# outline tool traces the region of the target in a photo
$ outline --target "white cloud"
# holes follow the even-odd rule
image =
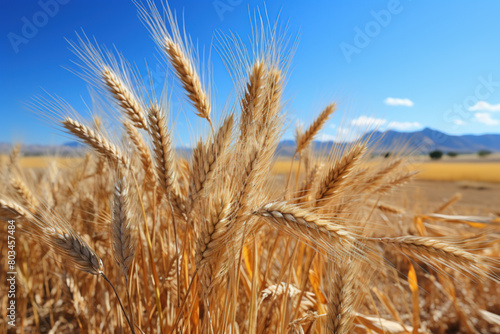
[[[403,122],[393,121],[389,123],[388,126],[389,129],[406,130],[421,128],[423,126],[418,122]]]
[[[324,142],[331,141],[336,141],[337,137],[336,135],[324,134],[320,134],[322,135],[319,135],[317,140],[320,141]]]
[[[351,119],[351,124],[355,126],[362,127],[379,127],[387,122],[385,119],[378,119],[373,117],[361,116],[357,118],[352,120]]]
[[[456,125],[460,125],[459,126],[467,124],[466,123],[466,122],[460,119],[456,119],[452,121],[454,122],[453,123]]]
[[[351,142],[359,138],[364,132],[365,131],[355,131],[355,130],[343,127],[339,127],[334,135],[330,134],[322,134],[318,136],[318,141],[327,142],[325,141],[344,142]]]
[[[475,120],[486,125],[491,126],[497,125],[500,124],[500,121],[499,121],[495,119],[491,118],[491,115],[487,113],[475,113]]]
[[[475,105],[472,106],[467,110],[472,111],[484,111],[499,112],[500,110],[500,104],[497,104],[493,105],[485,101],[478,101]]]
[[[384,100],[385,105],[386,104],[392,106],[401,106],[412,107],[414,104],[410,99],[406,98],[395,98],[389,97]]]

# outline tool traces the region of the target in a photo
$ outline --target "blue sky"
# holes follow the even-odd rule
[[[307,124],[332,100],[339,101],[340,109],[321,133],[322,140],[344,134],[346,128],[366,128],[368,124],[407,131],[430,127],[452,134],[500,133],[500,11],[499,1],[349,1],[345,0],[308,2],[303,0],[271,1],[220,0],[190,1],[170,0],[170,7],[184,18],[186,31],[206,54],[212,47],[216,31],[236,33],[246,38],[251,30],[249,11],[266,8],[271,21],[279,20],[288,24],[288,34],[298,37],[298,47],[293,59],[286,92],[289,129],[284,137],[291,138],[295,124],[299,121]],[[58,144],[69,140],[49,124],[40,120],[24,106],[35,96],[44,95],[46,91],[64,98],[78,110],[85,110],[90,101],[86,82],[63,67],[74,68],[70,60],[76,60],[64,38],[75,40],[75,32],[82,30],[108,48],[115,46],[128,60],[144,70],[146,60],[153,72],[163,73],[164,63],[147,30],[138,19],[135,4],[126,0],[0,0],[0,109],[1,117],[0,142],[20,141],[26,143]],[[182,108],[174,98],[173,109],[178,144],[190,144],[202,123],[185,103]],[[215,95],[219,112],[233,84],[218,54],[212,50],[213,80],[216,84]],[[30,31],[26,26],[37,22],[36,31]],[[173,96],[182,96],[178,90]]]

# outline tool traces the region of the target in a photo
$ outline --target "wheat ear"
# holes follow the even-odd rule
[[[131,222],[131,217],[132,219],[130,208],[129,189],[124,177],[119,176],[116,182],[113,200],[113,204],[111,226],[111,234],[112,238],[113,254],[117,263],[122,271],[124,276],[127,278],[130,265],[134,257],[136,245],[135,239],[132,233]]]
[[[364,183],[361,187],[362,191],[369,191],[375,189],[379,186],[380,186],[381,181],[388,175],[396,169],[403,163],[403,159],[399,158],[399,159],[394,160],[391,162],[386,166],[379,170],[369,177],[368,177]]]
[[[174,68],[177,76],[186,91],[187,95],[197,110],[197,115],[202,118],[205,118],[210,124],[212,124],[210,116],[211,109],[210,102],[207,95],[202,86],[201,81],[190,59],[182,49],[179,44],[175,43],[172,39],[167,37],[164,44],[164,48],[172,65]]]
[[[280,110],[281,104],[281,100],[283,89],[283,77],[280,69],[274,67],[268,70],[265,90],[266,94],[264,96],[263,107],[256,110],[256,121],[262,126],[258,128],[257,134],[262,133],[262,127],[268,125],[271,120],[277,115]]]
[[[240,133],[240,140],[246,137],[249,129],[250,129],[255,118],[256,114],[260,114],[259,110],[262,106],[265,83],[265,75],[266,71],[263,61],[258,61],[253,64],[244,95],[241,101],[241,110]]]
[[[404,213],[404,209],[396,207],[397,206],[390,205],[386,203],[384,203],[378,202],[380,203],[376,203],[375,207],[379,210],[385,213],[396,214],[400,214]]]
[[[38,229],[40,238],[46,241],[48,245],[52,248],[55,254],[63,256],[67,260],[77,269],[94,275],[101,275],[103,272],[103,264],[101,259],[95,252],[71,227],[67,226],[63,228],[55,228],[51,226],[40,227],[44,224],[38,224]]]
[[[153,105],[150,109],[148,114],[149,130],[152,140],[153,149],[156,166],[158,180],[163,189],[168,194],[173,188],[175,180],[174,155],[171,136],[168,130],[165,116],[159,106]]]
[[[153,185],[156,181],[156,174],[152,158],[151,153],[142,136],[136,128],[129,122],[124,122],[125,128],[130,139],[136,148],[140,158],[141,163],[145,173],[145,178],[146,184]]]
[[[195,252],[196,265],[199,270],[199,276],[206,295],[210,293],[220,279],[224,271],[221,269],[222,261],[220,251],[225,244],[224,240],[230,219],[231,207],[226,195],[221,194],[209,202],[208,209],[208,213],[202,220],[202,229],[200,235],[197,239],[196,254]]]
[[[113,162],[117,164],[122,164],[126,168],[130,168],[130,161],[121,151],[118,147],[111,143],[103,136],[96,131],[85,125],[75,120],[68,118],[66,118],[62,123],[65,128],[99,153]]]
[[[39,202],[36,198],[32,192],[27,186],[21,179],[17,177],[13,177],[12,179],[11,177],[11,183],[12,187],[18,196],[22,201],[22,203],[25,207],[29,207],[32,212],[36,211],[37,206],[38,208]]]
[[[359,270],[359,264],[348,257],[344,258],[338,259],[333,263],[327,265],[334,268],[329,269],[333,276],[333,281],[329,287],[329,294],[327,320],[327,331],[330,333],[340,334],[351,333],[353,322],[356,316],[356,302],[357,292],[355,288],[356,276]]]
[[[147,125],[146,119],[144,115],[143,109],[134,94],[116,74],[109,67],[105,67],[102,73],[103,79],[107,87],[116,100],[117,103],[122,109],[134,125],[139,128],[146,129]]]
[[[297,193],[295,197],[295,203],[297,204],[307,202],[313,187],[313,185],[318,176],[319,172],[319,165],[317,164],[316,163],[307,177],[303,185]]]
[[[350,247],[355,243],[356,239],[354,235],[342,226],[337,224],[320,218],[312,212],[292,205],[285,202],[276,202],[264,205],[252,214],[262,217],[265,221],[278,230],[285,232],[315,249],[324,251],[330,256],[336,257],[339,254],[346,254],[345,247]],[[344,247],[338,247],[339,244]]]
[[[482,261],[480,256],[468,252],[456,246],[444,241],[426,237],[408,236],[403,237],[387,238],[381,238],[377,240],[382,243],[388,245],[397,249],[409,257],[432,265],[437,269],[442,265],[449,266],[458,271],[470,277],[480,277],[484,276],[486,267]]]
[[[419,173],[419,171],[410,171],[401,174],[389,180],[385,183],[376,188],[373,192],[377,193],[378,194],[385,194],[389,193],[397,187],[401,186],[409,182],[415,175]]]
[[[432,212],[435,213],[439,213],[444,211],[455,203],[461,200],[462,196],[462,194],[460,193],[455,193],[452,197],[447,200],[436,209]]]
[[[323,206],[331,199],[336,196],[345,185],[357,164],[359,160],[363,155],[366,150],[366,145],[358,144],[354,146],[328,169],[326,174],[325,174],[320,182],[316,195],[316,206]]]
[[[7,167],[9,173],[18,172],[19,172],[19,168],[20,152],[21,146],[22,145],[18,144],[14,146],[9,154],[9,159]]]
[[[299,153],[308,146],[330,117],[336,109],[336,104],[332,103],[325,108],[318,116],[315,120],[303,134],[302,134],[297,142],[296,152]]]
[[[28,217],[30,214],[22,207],[15,203],[11,201],[0,199],[0,219],[7,220],[13,219],[24,218]]]
[[[191,207],[193,207],[203,190],[209,188],[215,176],[214,174],[221,157],[228,146],[230,142],[233,125],[233,115],[229,115],[225,120],[217,132],[213,141],[207,145],[204,145],[204,143],[200,142],[193,152],[193,160],[190,184]]]

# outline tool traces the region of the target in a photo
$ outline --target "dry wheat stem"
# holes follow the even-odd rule
[[[125,84],[109,67],[105,67],[102,73],[103,79],[110,92],[115,98],[117,103],[125,113],[133,124],[138,128],[147,129],[147,124],[142,107],[133,93]]]

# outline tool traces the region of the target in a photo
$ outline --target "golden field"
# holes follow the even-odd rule
[[[20,159],[20,165],[25,168],[45,168],[49,166],[54,161],[57,165],[57,166],[62,168],[69,167],[73,167],[82,161],[82,158],[78,157],[65,157],[43,156],[25,156]],[[0,155],[0,163],[5,164],[8,159],[8,155]]]
[[[475,163],[463,163],[459,162],[455,163],[435,162],[430,162],[426,163],[419,163],[414,165],[415,169],[420,170],[420,174],[416,177],[423,180],[450,181],[461,181],[465,180],[468,181],[491,182],[500,182],[500,163],[485,163],[481,162]]]
[[[497,201],[500,183],[456,182],[412,180],[419,169],[421,178],[497,181],[500,160],[463,157],[432,162],[422,156],[374,157],[367,141],[340,145],[314,159],[309,148],[338,106],[332,100],[307,128],[296,129],[294,155],[300,157],[290,174],[292,160],[279,157],[279,145],[286,131],[286,96],[284,92],[290,51],[272,27],[262,26],[252,49],[239,44],[240,38],[228,36],[224,44],[236,48],[229,50],[237,99],[229,114],[218,117],[210,92],[198,71],[172,13],[160,13],[152,1],[147,1],[147,8],[139,6],[139,12],[165,56],[179,83],[158,97],[148,93],[141,76],[120,57],[105,53],[91,41],[81,40],[72,46],[100,95],[94,100],[100,109],[102,96],[110,119],[93,118],[91,123],[61,99],[43,101],[38,109],[55,113],[53,120],[61,130],[90,149],[84,157],[27,157],[19,146],[0,162],[0,246],[0,268],[10,270],[8,284],[0,284],[0,334],[19,333],[179,334],[305,334],[403,334],[500,333],[500,215]],[[176,153],[175,137],[183,131],[168,120],[178,117],[168,97],[183,89],[190,106],[208,130],[197,132],[196,144],[188,158]],[[104,124],[120,120],[121,136],[111,136]]]
[[[500,162],[495,161],[491,162],[477,159],[477,162],[471,162],[470,160],[462,161],[458,160],[457,162],[451,161],[433,161],[423,162],[419,161],[414,163],[409,166],[412,170],[417,170],[419,173],[416,178],[421,180],[444,181],[460,181],[495,182],[500,182]],[[291,160],[283,158],[276,161],[273,172],[277,174],[285,174],[289,172]],[[376,166],[376,162],[369,162],[368,165]],[[294,164],[293,170],[297,169],[298,164]]]
[[[478,162],[472,162],[473,158],[467,159],[458,159],[455,161],[446,160],[440,161],[418,161],[409,166],[413,170],[418,170],[417,179],[433,181],[464,181],[487,182],[500,182],[500,162],[496,160],[474,159]],[[48,167],[50,163],[55,161],[60,168],[73,167],[83,160],[82,158],[76,157],[33,156],[27,156],[20,159],[20,165],[25,168],[44,168]],[[273,172],[276,174],[285,174],[289,172],[291,159],[285,158],[280,158],[274,163]],[[0,155],[0,161],[5,162],[8,156],[5,155]],[[294,164],[293,169],[296,171],[298,164]],[[371,164],[375,165],[376,161]]]

